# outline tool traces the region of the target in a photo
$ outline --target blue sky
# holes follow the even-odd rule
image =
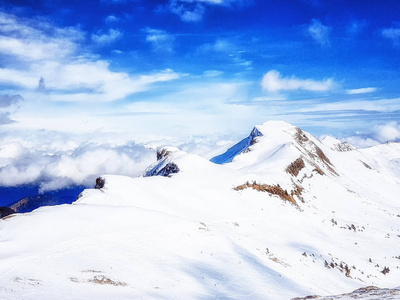
[[[348,139],[360,146],[400,139],[399,117],[400,113],[400,2],[396,0],[382,1],[334,1],[312,0],[273,1],[259,0],[175,0],[155,1],[135,0],[41,1],[4,1],[0,2],[0,137],[3,143],[19,142],[32,147],[55,144],[57,149],[74,148],[87,141],[122,143],[128,141],[181,144],[202,141],[217,145],[242,138],[255,125],[271,119],[279,119],[295,124],[318,136],[328,134]]]

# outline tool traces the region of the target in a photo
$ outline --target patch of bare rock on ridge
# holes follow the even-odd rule
[[[329,170],[333,175],[339,176],[339,174],[334,170],[334,166],[326,155],[321,148],[317,146],[314,142],[307,137],[307,136],[300,128],[296,127],[296,132],[294,136],[295,140],[298,144],[300,146],[299,150],[309,158],[305,158],[309,164],[314,166],[316,171],[321,175],[325,175],[320,166],[318,166],[318,162],[322,162],[323,166]]]
[[[322,296],[314,295],[310,296],[293,298],[292,300],[300,300],[315,299],[324,300],[343,299],[341,300],[350,299],[354,299],[377,300],[389,300],[400,299],[400,289],[383,289],[373,286],[370,286],[358,289],[350,293],[332,296]]]
[[[173,153],[181,151],[178,148],[165,146],[167,147],[165,147],[160,148],[157,152],[157,162],[152,165],[144,172],[143,177],[158,176],[170,177],[173,174],[180,172],[178,165],[171,161],[170,162],[170,157]]]

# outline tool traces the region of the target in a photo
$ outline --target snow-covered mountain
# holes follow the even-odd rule
[[[161,148],[157,154],[157,160],[138,178],[104,174],[105,184],[103,188],[85,190],[74,204],[39,208],[31,213],[11,215],[0,221],[0,299],[279,299],[287,299],[312,295],[338,295],[369,286],[394,289],[400,285],[400,144],[393,143],[360,150],[350,146],[336,147],[341,142],[330,138],[321,141],[291,124],[273,121],[255,127],[247,138],[210,161],[172,147]],[[374,299],[372,289],[363,289],[372,295],[365,294],[366,299]],[[395,299],[398,289],[386,294]]]

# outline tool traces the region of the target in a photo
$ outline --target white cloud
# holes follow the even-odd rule
[[[355,136],[351,136],[343,139],[343,141],[347,142],[359,149],[366,148],[378,145],[381,143],[369,137]]]
[[[275,92],[289,90],[296,90],[319,91],[326,91],[333,90],[337,85],[333,79],[327,79],[322,81],[318,81],[310,79],[299,79],[293,76],[289,78],[283,78],[279,72],[275,70],[272,70],[265,74],[262,80],[261,85],[263,89],[269,92]]]
[[[113,15],[110,15],[106,17],[105,22],[106,24],[110,24],[115,23],[119,21],[119,18]]]
[[[316,42],[322,46],[329,46],[330,44],[330,33],[331,29],[327,26],[324,25],[319,21],[315,19],[314,18],[308,28],[308,33],[311,38]]]
[[[357,135],[346,137],[344,140],[352,144],[358,148],[365,148],[388,142],[400,142],[400,123],[392,121],[394,122],[390,122],[381,124],[373,126],[369,131],[357,134]]]
[[[94,179],[98,176],[105,174],[116,174],[132,176],[138,176],[150,164],[156,160],[155,151],[131,142],[123,146],[114,146],[105,144],[101,145],[93,144],[83,144],[71,151],[61,151],[51,154],[47,152],[34,149],[29,149],[16,142],[0,146],[0,185],[5,186],[14,186],[24,184],[41,184],[41,192],[49,190],[63,188],[73,184],[76,185],[93,185]]]
[[[147,34],[146,37],[146,42],[150,43],[152,46],[154,51],[161,52],[173,52],[173,50],[174,36],[167,33],[166,31],[162,30],[155,29],[149,28],[145,28],[143,31]]]
[[[180,17],[182,21],[189,22],[196,22],[201,21],[206,10],[208,6],[216,5],[219,6],[224,6],[229,7],[235,4],[241,5],[245,5],[246,1],[242,0],[169,0],[168,8],[172,13],[176,14]]]
[[[108,62],[96,59],[95,55],[84,51],[80,51],[82,47],[80,43],[84,36],[81,30],[73,28],[57,28],[43,21],[22,20],[12,15],[0,13],[0,54],[9,57],[0,69],[0,84],[8,86],[15,91],[27,93],[46,90],[52,96],[47,99],[58,101],[112,101],[123,98],[133,93],[147,90],[152,83],[162,81],[177,79],[179,75],[171,70],[167,70],[144,75],[134,75],[123,72],[111,71]],[[111,28],[106,34],[92,35],[94,41],[101,44],[110,43],[120,37],[122,33]],[[45,83],[45,90],[40,83]]]
[[[365,100],[347,101],[341,101],[326,103],[320,103],[308,108],[302,108],[295,111],[300,113],[315,112],[323,112],[346,111],[359,111],[359,110],[375,112],[394,112],[400,110],[400,99],[379,99],[372,101]]]
[[[400,28],[389,28],[382,30],[382,36],[385,38],[389,39],[394,43],[392,44],[396,47],[400,46]]]
[[[384,124],[376,125],[373,130],[373,137],[380,142],[383,143],[390,141],[399,141],[400,139],[400,124],[397,122],[390,122]]]
[[[346,93],[349,94],[362,94],[375,92],[378,89],[374,87],[368,87],[366,88],[350,89],[346,90]]]
[[[121,38],[123,34],[121,31],[115,29],[111,29],[106,33],[102,33],[102,31],[100,31],[96,34],[92,34],[92,41],[98,44],[104,45],[106,44],[110,44]]]
[[[203,72],[203,75],[207,77],[216,77],[222,75],[224,72],[217,70],[207,70]]]

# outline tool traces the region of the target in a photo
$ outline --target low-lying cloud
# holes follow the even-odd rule
[[[364,132],[354,136],[350,136],[344,139],[358,148],[365,148],[378,145],[383,143],[392,142],[400,142],[400,123],[396,122],[388,122],[373,126],[369,132]]]
[[[71,151],[60,151],[56,153],[50,153],[43,151],[30,149],[18,143],[14,142],[0,146],[0,186],[16,186],[26,184],[35,184],[40,185],[40,192],[59,189],[74,185],[81,185],[92,186],[96,177],[105,174],[116,174],[132,176],[137,176],[141,174],[145,168],[156,160],[155,151],[144,146],[131,142],[125,145],[119,146],[114,146],[105,144],[101,145],[92,143],[80,145],[80,146]]]

